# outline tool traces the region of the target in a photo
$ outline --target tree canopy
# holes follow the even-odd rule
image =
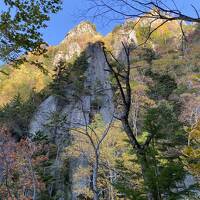
[[[62,1],[60,0],[4,0],[5,7],[4,11],[0,15],[0,59],[5,62],[16,61],[22,54],[30,52],[37,53],[42,53],[42,44],[44,44],[41,31],[42,29],[47,27],[46,22],[50,20],[50,16],[52,13],[56,13],[61,9]]]

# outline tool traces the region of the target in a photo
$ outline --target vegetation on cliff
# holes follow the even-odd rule
[[[119,26],[111,33],[104,37],[99,35],[91,24],[87,22],[80,25],[68,34],[64,41],[56,47],[48,47],[44,56],[31,54],[27,55],[30,61],[37,59],[42,65],[42,70],[31,64],[24,63],[17,68],[6,65],[1,69],[0,82],[0,123],[3,128],[0,131],[0,147],[2,151],[0,155],[0,199],[58,199],[71,190],[71,168],[70,161],[86,157],[87,164],[79,166],[75,176],[78,182],[87,179],[86,187],[77,188],[80,199],[106,199],[110,200],[125,199],[141,200],[146,199],[198,199],[200,171],[199,167],[199,127],[200,113],[199,92],[200,86],[199,25],[185,25],[187,41],[183,41],[179,27],[176,22],[168,22],[152,34],[147,43],[136,48],[137,44],[145,41],[147,28],[145,23],[140,23],[135,26],[135,21],[130,21],[125,24]],[[50,95],[58,98],[60,102],[68,103],[83,96],[92,96],[85,87],[86,73],[90,59],[85,52],[88,46],[96,42],[102,44],[107,52],[111,52],[107,58],[107,64],[110,64],[110,68],[104,70],[109,71],[113,94],[113,101],[116,112],[109,124],[105,123],[99,113],[103,103],[96,97],[93,101],[93,106],[89,121],[85,126],[73,127],[69,130],[67,117],[62,117],[62,108],[53,114],[52,119],[47,120],[45,126],[45,132],[39,132],[34,137],[29,134],[29,125],[40,104]],[[120,97],[126,89],[130,93],[129,112],[127,120],[135,139],[138,143],[133,143],[127,133],[127,123],[120,119],[123,115],[123,104],[128,104],[128,96]],[[123,51],[124,40],[127,33],[131,34],[128,61]],[[129,82],[124,78],[128,72],[123,68],[128,62],[129,68]],[[53,169],[58,163],[61,165],[58,172]],[[188,183],[186,178],[192,176],[192,182]],[[97,90],[101,89],[101,84],[97,82]],[[67,146],[64,151],[60,153],[63,146]],[[65,156],[64,163],[60,158]],[[82,112],[86,108],[82,104]],[[120,89],[118,81],[122,84]],[[49,135],[53,131],[55,135]],[[62,188],[63,184],[68,187]],[[134,31],[134,36],[130,33]]]

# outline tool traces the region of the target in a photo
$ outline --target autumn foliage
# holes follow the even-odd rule
[[[15,200],[32,200],[36,199],[36,192],[44,189],[45,185],[41,180],[40,176],[37,173],[37,167],[43,162],[47,160],[46,156],[38,154],[43,147],[30,140],[26,138],[22,139],[18,142],[12,137],[10,133],[6,128],[2,127],[0,130],[0,199]]]

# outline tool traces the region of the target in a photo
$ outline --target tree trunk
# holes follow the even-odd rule
[[[138,159],[139,157],[141,167],[142,169],[142,173],[144,181],[144,183],[147,189],[147,199],[150,200],[161,200],[161,197],[160,192],[158,187],[154,188],[150,188],[149,185],[149,183],[153,180],[149,180],[152,178],[150,177],[149,177],[147,173],[149,169],[149,168],[152,164],[153,163],[149,163],[148,160],[146,152],[145,152],[141,154],[138,154]],[[157,175],[155,174],[153,175],[157,177]]]
[[[35,200],[36,200],[36,189],[37,191],[36,184],[37,180],[36,179],[35,173],[33,167],[31,158],[28,158],[29,165],[31,170],[31,174],[33,183],[32,182],[33,188],[33,194],[32,199]]]
[[[99,153],[97,150],[95,153],[95,162],[93,166],[93,193],[94,197],[93,198],[94,200],[98,200],[99,199],[98,188],[97,183],[98,175],[99,161]]]

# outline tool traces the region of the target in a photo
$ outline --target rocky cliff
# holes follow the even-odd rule
[[[29,55],[31,59],[41,61],[48,72],[48,76],[29,64],[25,64],[18,69],[5,68],[5,72],[11,72],[7,78],[0,74],[1,85],[0,90],[1,99],[0,105],[10,102],[0,113],[0,122],[6,122],[13,135],[17,135],[20,138],[27,135],[33,137],[40,134],[47,136],[50,146],[48,150],[49,163],[43,168],[47,194],[55,200],[69,200],[83,199],[86,191],[91,195],[92,174],[87,153],[91,153],[91,147],[85,146],[86,150],[84,153],[70,152],[68,147],[81,142],[73,135],[72,131],[87,127],[93,122],[96,114],[101,114],[104,123],[103,127],[110,122],[115,112],[120,106],[120,94],[116,87],[116,83],[109,71],[101,46],[103,41],[107,50],[111,51],[122,65],[126,64],[126,53],[123,49],[124,44],[129,45],[131,66],[130,79],[132,94],[130,117],[131,124],[135,130],[140,142],[147,136],[152,124],[157,128],[156,149],[160,158],[154,157],[160,168],[158,179],[160,181],[164,196],[172,192],[182,192],[197,182],[190,174],[192,170],[183,177],[179,169],[185,171],[186,165],[181,169],[179,155],[187,143],[187,135],[182,127],[194,125],[200,117],[199,106],[200,93],[199,74],[199,30],[193,27],[187,26],[189,30],[186,34],[190,43],[184,43],[180,37],[180,31],[178,23],[167,23],[159,31],[154,33],[145,45],[140,46],[146,35],[148,20],[137,24],[133,21],[129,21],[115,28],[112,32],[105,36],[100,35],[96,30],[95,26],[89,22],[83,22],[70,31],[59,45],[48,48],[46,58]],[[118,175],[113,171],[104,167],[106,177],[100,177],[99,185],[103,199],[116,199],[131,191],[135,188],[140,190],[143,186],[141,171],[135,158],[131,157],[125,141],[126,134],[120,135],[123,129],[120,124],[114,130],[111,136],[107,138],[102,150],[102,160],[105,165],[104,160],[121,173],[134,175],[134,177],[126,177],[129,181],[122,179],[123,193],[112,186]],[[128,172],[116,165],[115,160],[125,162]],[[174,170],[175,178],[170,179],[172,172],[169,170]],[[150,174],[155,169],[149,165]],[[17,95],[21,96],[12,101],[10,100]],[[117,70],[123,73],[123,69],[119,67]],[[51,181],[46,181],[46,177],[51,177]],[[106,186],[108,178],[110,183]],[[126,155],[122,154],[128,151]],[[116,62],[112,62],[117,66]]]
[[[111,86],[109,80],[109,72],[106,71],[107,67],[103,53],[101,48],[101,44],[97,42],[92,44],[85,44],[85,49],[81,49],[77,40],[84,36],[84,34],[91,34],[91,38],[97,34],[89,23],[83,23],[70,32],[62,43],[62,44],[67,43],[66,50],[64,50],[68,53],[60,52],[55,56],[54,65],[56,65],[64,59],[67,63],[72,57],[79,56],[84,51],[88,63],[84,72],[85,80],[81,83],[85,86],[81,89],[87,91],[83,93],[79,93],[70,85],[65,88],[64,96],[64,100],[62,100],[62,105],[59,105],[60,97],[52,96],[48,97],[39,107],[32,120],[30,126],[30,133],[34,135],[38,132],[47,132],[46,126],[51,122],[56,112],[60,118],[65,118],[64,124],[55,131],[49,131],[50,137],[55,138],[55,144],[60,148],[58,156],[52,167],[52,173],[55,173],[58,178],[63,175],[58,176],[57,172],[62,168],[62,155],[65,148],[73,138],[70,137],[70,128],[77,128],[81,126],[85,126],[90,123],[91,119],[96,113],[100,113],[106,123],[109,123],[114,113],[114,107],[112,98],[113,96]],[[73,200],[77,199],[83,189],[89,187],[90,181],[90,177],[86,177],[79,181],[73,176],[75,174],[76,168],[83,167],[87,167],[87,158],[81,157],[78,159],[71,158],[69,162],[70,167],[70,190],[64,189],[67,186],[59,186],[64,194],[60,199],[65,199],[66,195],[65,192],[71,193]],[[63,139],[67,141],[63,145]],[[79,41],[82,43],[85,41]]]
[[[87,64],[80,75],[84,78],[80,81],[77,78],[70,83],[64,83],[61,98],[56,95],[52,95],[42,102],[38,108],[31,121],[29,128],[29,132],[34,135],[41,131],[49,136],[57,148],[57,154],[53,164],[51,166],[50,172],[56,180],[54,184],[50,186],[49,190],[54,190],[58,192],[59,200],[71,199],[75,200],[80,198],[83,191],[90,188],[90,177],[87,173],[80,178],[76,178],[76,171],[81,168],[83,169],[88,167],[88,163],[87,156],[82,155],[77,158],[70,157],[67,161],[67,168],[65,163],[67,155],[65,149],[74,139],[70,132],[71,129],[87,126],[92,120],[95,114],[100,113],[105,123],[109,123],[114,113],[113,93],[110,81],[110,76],[106,62],[101,47],[100,41],[106,42],[112,49],[113,53],[120,62],[125,62],[125,53],[123,50],[123,43],[128,44],[134,48],[139,42],[141,38],[140,29],[143,30],[146,23],[142,24],[137,34],[131,27],[132,22],[128,22],[118,28],[111,33],[104,37],[97,33],[95,28],[90,22],[83,22],[69,32],[65,38],[58,47],[59,47],[54,56],[53,63],[55,68],[59,69],[60,65],[68,65],[78,59],[84,54],[84,58]],[[167,35],[167,33],[162,33],[163,37],[159,44],[163,44],[168,51],[167,39],[171,42],[176,40],[176,45],[177,51],[180,46],[176,36]],[[155,50],[159,51],[158,40],[153,40],[148,44]],[[149,56],[156,56],[147,51],[147,54],[143,55],[148,63]],[[154,74],[158,73],[159,65],[155,60]],[[136,56],[135,61],[140,64],[140,54]],[[142,76],[139,77],[141,83],[146,85],[145,80],[141,81]],[[74,86],[78,81],[79,85],[79,89]],[[169,29],[172,29],[170,24]],[[164,56],[161,60],[166,58]],[[56,121],[55,118],[60,120]],[[139,63],[137,60],[139,57]]]

